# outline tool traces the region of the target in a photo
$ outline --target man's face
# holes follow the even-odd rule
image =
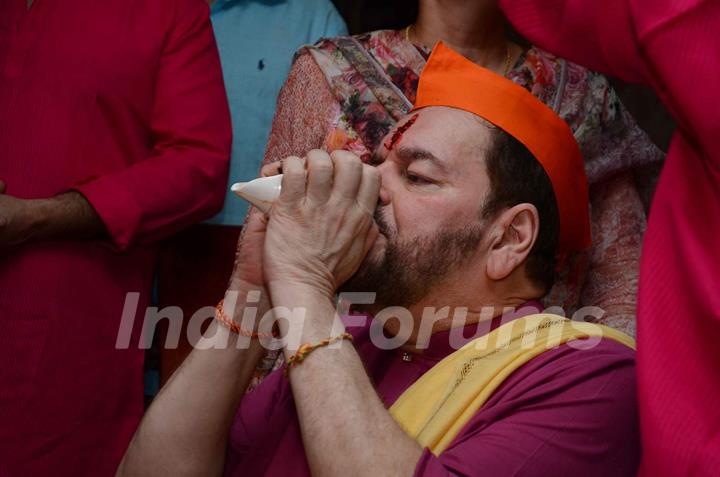
[[[491,129],[472,114],[450,108],[432,107],[409,115],[387,136],[376,152],[375,159],[382,178],[382,185],[376,219],[381,233],[355,276],[342,287],[344,291],[377,292],[376,304],[382,306],[411,306],[426,296],[432,288],[454,272],[458,272],[468,259],[476,254],[482,241],[484,225],[481,216],[481,208],[490,186],[483,159],[492,139]]]

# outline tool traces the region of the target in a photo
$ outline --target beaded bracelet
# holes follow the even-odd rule
[[[215,315],[216,320],[232,332],[241,336],[253,338],[278,338],[278,333],[274,330],[270,333],[262,333],[255,331],[249,331],[242,328],[233,320],[226,315],[223,310],[224,299],[218,303],[215,309],[216,310]]]
[[[345,332],[339,335],[325,339],[315,344],[309,344],[307,343],[300,346],[295,354],[289,357],[284,372],[285,376],[287,377],[291,368],[297,366],[302,363],[307,356],[313,351],[318,348],[330,345],[332,343],[342,340],[346,340],[353,341],[353,336],[349,333]]]

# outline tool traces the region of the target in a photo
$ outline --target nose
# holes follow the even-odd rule
[[[381,178],[381,184],[378,201],[378,206],[385,206],[389,204],[392,199],[392,195],[389,188],[391,181],[389,172],[390,168],[389,164],[386,161],[376,167],[380,174]]]

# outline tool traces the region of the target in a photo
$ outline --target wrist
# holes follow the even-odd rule
[[[50,228],[52,221],[53,207],[50,199],[33,199],[25,201],[25,210],[23,214],[25,218],[22,228],[23,241],[26,242],[41,240],[47,238],[47,232]]]
[[[267,312],[270,308],[270,298],[269,294],[265,288],[251,284],[232,281],[225,293],[222,301],[225,312],[229,319],[240,323],[249,330],[256,330],[257,326]],[[245,313],[247,307],[251,313]]]
[[[284,337],[286,352],[293,353],[302,343],[311,343],[324,339],[333,334],[338,334],[333,332],[344,328],[337,315],[332,298],[328,296],[326,292],[307,285],[283,282],[277,282],[269,285],[272,302],[276,315],[280,334]]]
[[[329,287],[319,285],[300,282],[284,280],[273,280],[268,283],[268,290],[271,297],[273,306],[279,306],[291,308],[324,306],[328,303],[332,305],[334,295]]]
[[[227,292],[233,292],[239,294],[244,295],[251,292],[260,292],[264,298],[268,295],[265,285],[256,283],[234,276],[232,276],[230,280],[227,288]]]

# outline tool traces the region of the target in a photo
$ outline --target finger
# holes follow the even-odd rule
[[[379,172],[376,167],[363,164],[362,173],[362,179],[357,196],[358,203],[372,215],[376,209],[378,201],[381,184],[381,177]]]
[[[259,209],[251,205],[246,226],[253,229],[264,229],[267,223],[267,215]]]
[[[312,150],[306,155],[307,165],[307,196],[313,203],[320,204],[326,203],[332,192],[334,166],[331,157],[325,151],[319,150]]]
[[[4,181],[0,180],[0,194],[4,194],[6,189],[6,183],[5,185]]]
[[[281,173],[282,169],[282,161],[275,161],[265,165],[261,168],[260,175],[261,177],[265,177],[277,175]]]
[[[282,189],[278,200],[279,204],[292,205],[300,203],[305,197],[306,182],[305,161],[297,156],[290,156],[282,161],[283,177],[281,185]]]
[[[237,245],[237,251],[239,251],[243,245],[247,236],[258,232],[262,232],[266,229],[267,219],[266,215],[258,209],[251,205],[247,219],[242,228]]]
[[[379,229],[377,225],[373,222],[367,234],[363,249],[363,257],[365,257],[372,247],[377,239],[379,235]]]
[[[333,192],[344,198],[355,199],[362,179],[362,163],[358,156],[348,151],[340,150],[336,150],[331,153],[331,157],[334,165]]]

